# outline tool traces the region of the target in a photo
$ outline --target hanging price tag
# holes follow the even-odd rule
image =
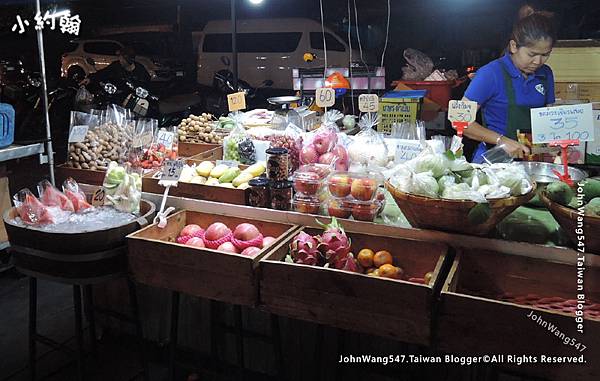
[[[157,139],[157,143],[163,145],[166,149],[171,150],[173,145],[174,139],[174,133],[168,131],[162,130],[161,129],[158,133]]]
[[[78,126],[73,126],[70,131],[68,141],[70,143],[76,143],[83,142],[87,134],[88,130],[88,126],[86,125],[76,125]]]
[[[327,107],[332,107],[335,103],[335,90],[331,88],[317,88],[316,91],[316,97],[315,101],[318,107],[326,108]]]
[[[475,121],[477,112],[477,103],[473,101],[451,100],[448,106],[448,120],[452,122],[465,122],[470,124]]]
[[[379,97],[375,94],[361,94],[358,99],[359,105],[359,110],[364,113],[378,112],[379,104]]]
[[[238,111],[246,108],[245,93],[243,92],[240,92],[236,93],[227,95],[228,103],[228,107],[230,112]]]
[[[591,102],[586,104],[581,104],[531,109],[531,120],[533,144],[547,143],[562,140],[578,140],[581,142],[594,141],[594,124],[592,106]]]
[[[161,180],[159,181],[178,182],[185,164],[182,160],[166,160],[163,168]]]
[[[102,187],[98,188],[92,195],[92,206],[96,207],[104,205],[106,194],[105,189]]]

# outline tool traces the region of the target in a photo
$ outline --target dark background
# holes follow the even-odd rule
[[[402,51],[409,47],[424,51],[443,67],[460,69],[469,65],[480,66],[497,57],[506,43],[518,8],[526,2],[519,0],[391,0],[390,38],[385,63],[389,81],[400,77],[403,64]],[[181,56],[187,55],[192,62],[190,31],[202,29],[207,20],[230,18],[230,0],[128,0],[122,1],[112,0],[98,1],[84,0],[80,1],[42,1],[43,11],[56,5],[58,9],[70,8],[73,14],[79,14],[82,19],[80,38],[96,37],[99,27],[119,25],[169,24],[180,27],[180,45],[177,50]],[[559,26],[559,38],[564,39],[600,37],[600,2],[591,0],[541,0],[528,2],[535,7],[554,12]],[[34,0],[9,0],[0,2],[0,56],[20,55],[32,64],[36,64],[37,45],[32,25],[24,36],[10,31],[18,14],[32,22],[35,11]],[[379,62],[385,38],[387,0],[355,0],[357,4],[362,45],[370,61]],[[245,0],[238,0],[238,18],[276,17],[306,17],[320,20],[319,0],[265,0],[261,6],[253,6]],[[347,38],[348,0],[323,0],[326,24],[342,37]],[[50,74],[58,72],[60,58],[72,36],[48,30],[45,34],[47,63]],[[356,45],[356,29],[352,27],[353,39]],[[352,22],[354,27],[355,22],[352,8]]]

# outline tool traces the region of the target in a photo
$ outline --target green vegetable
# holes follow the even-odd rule
[[[600,217],[600,197],[597,197],[592,199],[589,203],[585,205],[585,215],[587,216]]]
[[[241,171],[239,168],[229,168],[224,172],[222,176],[219,177],[219,183],[231,183],[236,177],[240,175]]]
[[[124,167],[120,166],[115,166],[117,167],[113,167],[109,168],[106,177],[105,182],[108,184],[115,184],[117,185],[121,183],[124,179],[126,175],[126,171]]]
[[[600,197],[600,180],[590,179],[588,179],[584,181],[583,191],[584,195],[584,199],[586,203],[590,202],[591,200],[595,198]]]
[[[581,206],[583,206],[583,202],[582,205],[579,205],[579,199],[577,197],[573,197],[571,201],[567,206],[570,208],[574,209],[578,209]]]
[[[444,160],[441,155],[426,155],[416,161],[415,170],[416,173],[421,173],[431,171],[433,175],[436,179],[442,176],[448,172]]]
[[[472,208],[469,212],[468,217],[468,222],[472,225],[479,225],[485,223],[490,217],[492,213],[492,209],[488,203],[479,203]]]
[[[572,200],[574,196],[574,191],[566,183],[562,182],[553,182],[547,186],[546,191],[548,196],[551,200],[560,204],[567,207]]]

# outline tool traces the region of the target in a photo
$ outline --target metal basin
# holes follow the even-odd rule
[[[543,162],[514,162],[514,164],[522,166],[526,173],[538,184],[536,195],[533,199],[531,199],[527,205],[539,207],[545,207],[545,206],[538,197],[539,193],[545,189],[548,184],[560,180],[553,172],[554,169],[560,173],[564,173],[563,165]],[[588,173],[577,168],[569,167],[569,174],[575,183],[588,177]]]

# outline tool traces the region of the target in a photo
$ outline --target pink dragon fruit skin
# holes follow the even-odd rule
[[[324,233],[316,238],[318,242],[318,250],[324,258],[326,262],[333,264],[337,261],[347,257],[351,250],[351,241],[342,227],[334,217],[329,225],[323,225],[325,229]]]
[[[352,253],[348,253],[345,257],[341,258],[339,258],[334,262],[333,267],[336,269],[348,271],[353,272],[359,272],[358,266],[356,261]]]
[[[313,265],[313,266],[318,264],[319,256],[319,252],[317,248],[317,242],[315,238],[304,232],[300,232],[293,240],[290,246],[290,254],[295,263],[302,264]]]

